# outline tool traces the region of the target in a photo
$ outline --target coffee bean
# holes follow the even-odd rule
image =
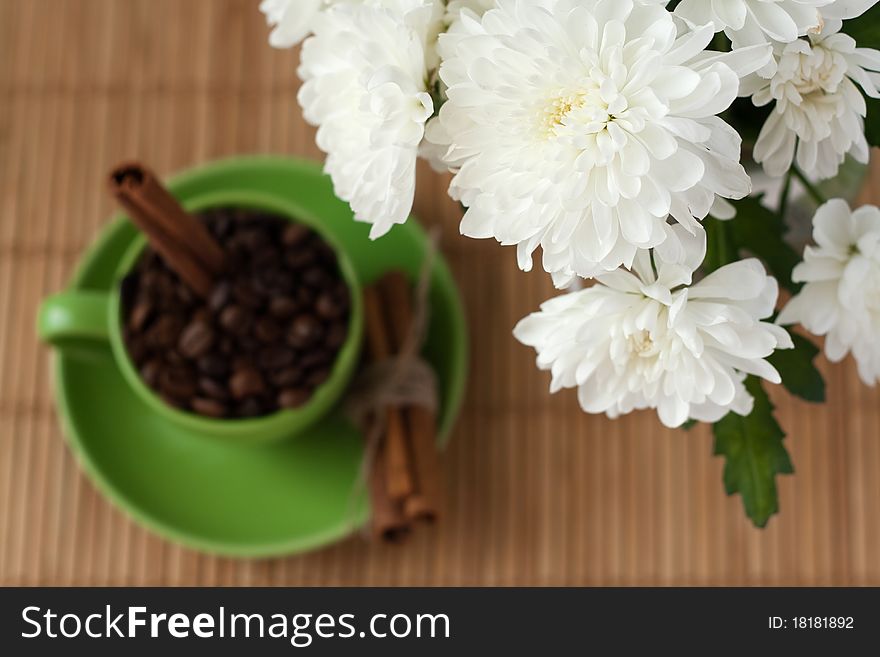
[[[232,367],[233,371],[236,371],[250,367],[252,364],[251,358],[247,355],[240,353],[232,360]]]
[[[260,341],[256,339],[253,335],[246,334],[238,337],[238,348],[248,354],[255,352],[261,345]]]
[[[330,320],[338,318],[345,312],[345,308],[340,304],[335,296],[330,292],[322,292],[315,301],[315,310],[319,317],[326,320]]]
[[[317,349],[317,348],[309,351],[300,358],[298,363],[304,370],[310,370],[320,365],[326,364],[331,359],[332,355],[323,350]]]
[[[314,266],[307,269],[303,272],[302,279],[304,283],[316,288],[322,288],[327,279],[327,275],[323,269],[316,266]]]
[[[325,242],[319,240],[313,247],[319,259],[329,265],[336,265],[336,255],[332,247]]]
[[[343,281],[339,281],[331,288],[337,302],[344,311],[348,310],[350,306],[350,292],[347,284]]]
[[[144,263],[148,268],[143,271],[139,281],[139,289],[148,294],[155,293],[159,285],[161,279],[167,277],[167,273],[157,268],[157,265],[164,266],[159,257],[154,253],[150,260]],[[125,281],[134,280],[133,277],[126,277]]]
[[[194,395],[197,390],[196,379],[191,371],[182,367],[169,368],[164,369],[160,374],[158,383],[160,390],[170,397],[181,400],[185,400]]]
[[[146,297],[142,297],[133,307],[129,315],[128,327],[133,331],[140,332],[145,327],[152,316],[154,311],[154,306]]]
[[[252,281],[240,279],[232,285],[232,295],[237,302],[243,306],[254,309],[260,307],[263,302],[263,295],[256,287]]]
[[[275,370],[284,368],[290,365],[295,359],[295,353],[291,349],[279,345],[277,346],[265,348],[260,351],[258,358],[258,363],[261,368],[265,370]]]
[[[158,309],[164,312],[171,312],[178,311],[183,305],[176,293],[177,285],[171,275],[167,274],[158,276],[153,283],[151,288],[147,288],[150,295]]]
[[[224,417],[228,412],[227,406],[215,399],[196,397],[190,401],[193,410],[203,416],[218,418]]]
[[[178,348],[183,356],[189,359],[195,359],[207,353],[213,345],[214,339],[214,332],[210,325],[201,319],[196,319],[189,324],[182,332],[178,344]]]
[[[229,370],[228,361],[217,353],[209,353],[198,359],[197,366],[199,371],[211,377],[220,378],[226,376]]]
[[[264,414],[265,412],[263,405],[257,397],[249,397],[239,404],[237,411],[238,416],[243,418],[256,417]]]
[[[216,210],[207,212],[205,218],[210,220],[205,222],[215,237],[222,241],[231,233],[233,226],[233,218],[230,213],[223,210]]]
[[[132,361],[139,363],[145,359],[150,351],[144,339],[139,336],[134,337],[128,336],[126,340],[129,355]]]
[[[253,283],[257,291],[265,297],[271,298],[276,296],[283,295],[290,290],[293,277],[282,269],[270,268],[262,268],[261,264],[261,269],[256,273]]]
[[[184,409],[186,406],[186,400],[180,398],[176,398],[168,395],[160,391],[159,396],[165,404],[171,407],[179,409]]]
[[[183,324],[182,319],[174,315],[168,315],[167,314],[158,318],[147,334],[147,338],[151,345],[156,348],[163,349],[168,348],[175,344]]]
[[[229,380],[229,387],[233,397],[239,400],[255,395],[261,394],[264,390],[265,386],[264,380],[260,374],[255,368],[249,367],[237,370]]]
[[[306,249],[300,249],[285,254],[284,261],[289,267],[295,270],[301,269],[309,265],[315,261],[316,257],[313,251]]]
[[[236,236],[236,239],[246,246],[251,253],[259,251],[263,246],[267,244],[269,237],[260,227],[249,227],[239,231]]]
[[[303,378],[303,372],[302,367],[294,366],[281,369],[271,374],[271,380],[274,385],[278,387],[287,387],[292,386],[300,382]]]
[[[228,243],[226,251],[226,257],[230,271],[240,271],[245,269],[250,263],[250,254],[245,245],[238,243]]]
[[[343,345],[347,337],[347,327],[341,322],[336,322],[330,326],[324,337],[324,345],[329,349],[335,352],[337,350]]]
[[[162,366],[160,361],[156,359],[148,361],[141,366],[140,373],[142,379],[149,387],[154,388],[157,386]]]
[[[282,254],[276,246],[272,244],[267,244],[255,250],[253,257],[253,261],[262,268],[273,267],[281,261]]]
[[[303,307],[307,307],[312,305],[315,299],[315,292],[310,288],[303,285],[298,288],[296,292],[296,301]]]
[[[198,321],[203,322],[209,325],[213,323],[213,314],[207,306],[199,305],[191,312],[190,321]]]
[[[247,331],[251,322],[251,317],[249,312],[240,306],[236,305],[230,305],[223,310],[220,315],[219,321],[222,327],[231,334],[240,335]]]
[[[298,282],[294,273],[282,268],[272,273],[273,296],[277,296],[292,297],[296,289]]]
[[[176,292],[177,298],[183,305],[187,306],[195,302],[197,297],[190,289],[187,285],[178,285],[175,290]]]
[[[330,368],[325,368],[316,369],[308,375],[306,379],[306,384],[311,387],[315,388],[326,382],[330,375]]]
[[[233,208],[228,210],[237,226],[237,230],[244,227],[251,222],[250,221],[253,216],[253,211],[241,208]]]
[[[287,333],[287,343],[296,348],[304,348],[308,347],[314,343],[320,335],[322,328],[317,319],[310,315],[301,314],[293,320]]]
[[[210,377],[204,376],[198,380],[198,387],[201,392],[211,398],[223,401],[229,399],[230,395],[226,386],[222,383]]]
[[[231,296],[231,286],[229,282],[225,280],[220,282],[215,286],[210,295],[208,301],[209,308],[215,313],[221,311],[228,303]]]
[[[284,229],[282,236],[282,241],[285,246],[290,247],[298,246],[305,241],[308,240],[312,233],[310,229],[302,224],[292,223]]]
[[[254,334],[259,341],[266,343],[271,343],[280,339],[282,334],[282,330],[280,325],[275,320],[270,317],[261,317],[256,323],[254,329]]]
[[[292,298],[285,296],[278,296],[270,299],[269,312],[274,316],[280,318],[285,318],[290,317],[298,311],[299,306]]]
[[[282,408],[294,409],[304,405],[311,397],[311,393],[308,389],[300,388],[288,388],[281,391],[278,395],[277,403]]]

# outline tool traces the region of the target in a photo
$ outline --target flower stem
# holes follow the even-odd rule
[[[819,205],[824,204],[827,200],[819,190],[796,166],[792,165],[790,172],[799,180],[813,200]]]
[[[654,248],[649,249],[650,261],[655,280],[659,277],[654,254]]]
[[[704,223],[707,233],[707,253],[703,265],[707,274],[723,266],[732,262],[736,259],[736,252],[733,246],[729,241],[727,232],[728,228],[726,221],[711,219],[708,223]]]
[[[788,205],[791,186],[794,169],[790,168],[786,177],[785,182],[781,194],[778,209],[778,214],[780,221],[784,221]]]

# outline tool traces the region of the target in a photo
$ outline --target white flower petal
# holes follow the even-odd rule
[[[823,205],[814,216],[814,238],[818,246],[805,249],[804,261],[795,268],[793,279],[806,283],[800,292],[791,299],[776,319],[778,324],[800,323],[815,335],[826,335],[825,352],[830,361],[839,361],[851,352],[857,361],[860,376],[866,383],[873,384],[880,379],[880,256],[880,250],[862,251],[859,245],[880,243],[880,208],[866,205],[852,213],[844,201],[836,199]]]
[[[676,15],[692,23],[700,25],[711,23],[716,31],[724,31],[731,39],[735,46],[756,44],[766,42],[770,39],[786,43],[817,29],[821,23],[820,10],[830,16],[826,11],[831,4],[846,4],[849,0],[766,0],[682,0],[675,10]],[[863,4],[866,0],[852,0],[856,4]]]

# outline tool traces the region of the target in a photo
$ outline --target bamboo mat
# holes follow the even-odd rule
[[[163,541],[136,525],[96,493],[63,442],[51,401],[47,349],[37,344],[33,327],[38,300],[65,285],[79,254],[114,211],[101,186],[106,170],[121,158],[140,157],[164,174],[231,153],[275,152],[320,157],[296,104],[296,53],[270,50],[256,0],[0,0],[0,523],[0,584],[217,585],[757,585],[880,585],[880,393],[859,384],[852,362],[823,368],[829,385],[829,404],[815,408],[780,393],[773,395],[798,474],[781,480],[781,512],[763,532],[749,526],[738,499],[724,496],[720,459],[713,457],[709,430],[668,431],[649,413],[638,413],[615,422],[579,412],[574,393],[548,396],[548,375],[535,371],[532,353],[510,337],[514,323],[552,293],[546,274],[518,272],[512,250],[457,236],[458,209],[445,197],[445,180],[423,169],[415,209],[427,224],[443,226],[445,251],[463,292],[473,331],[469,395],[445,460],[449,514],[437,529],[418,533],[405,547],[374,546],[357,537],[307,556],[267,561],[236,561],[202,555]]]

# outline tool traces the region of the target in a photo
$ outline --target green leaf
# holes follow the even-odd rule
[[[749,197],[734,202],[737,212],[736,217],[730,221],[729,235],[738,250],[744,250],[763,260],[769,270],[783,287],[795,294],[801,286],[794,283],[791,278],[792,270],[800,260],[799,254],[783,239],[787,228],[779,216],[761,204],[761,197]]]
[[[791,474],[794,470],[789,456],[783,444],[785,435],[773,416],[773,407],[758,378],[749,376],[745,383],[747,389],[754,398],[754,409],[748,417],[743,417],[732,412],[714,424],[715,445],[714,454],[726,457],[723,478],[727,495],[740,493],[746,513],[757,527],[764,527],[772,515],[778,512],[778,496],[775,478],[777,474]]]
[[[818,403],[825,401],[825,383],[821,373],[814,365],[814,361],[820,350],[809,340],[797,334],[791,333],[795,348],[777,350],[766,359],[779,371],[782,378],[782,383],[789,392],[807,401]]]

